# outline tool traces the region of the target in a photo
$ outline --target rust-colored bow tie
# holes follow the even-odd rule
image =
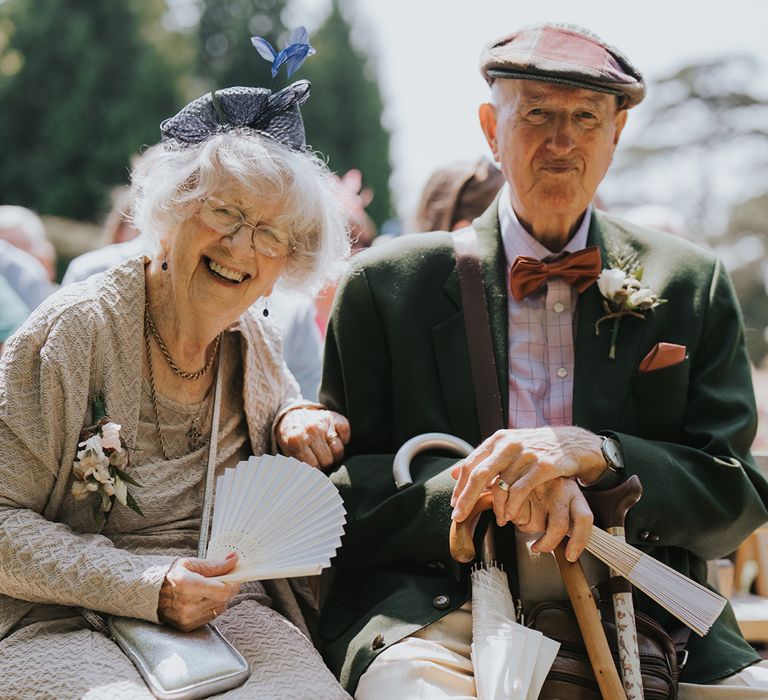
[[[598,246],[593,246],[555,259],[551,259],[547,262],[524,256],[518,256],[512,265],[510,277],[510,288],[515,299],[519,301],[536,292],[543,286],[550,277],[559,277],[575,288],[581,293],[599,277],[602,267],[601,255]]]

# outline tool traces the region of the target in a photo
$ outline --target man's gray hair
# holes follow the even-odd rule
[[[132,174],[134,196],[133,221],[155,252],[159,251],[170,233],[194,214],[202,199],[235,182],[247,187],[249,192],[281,212],[270,224],[293,235],[297,249],[289,256],[281,281],[285,287],[312,294],[336,279],[345,269],[350,247],[336,182],[324,163],[315,154],[293,151],[266,137],[233,130],[212,137],[204,142],[181,149],[169,149],[161,144],[151,147],[144,153]]]

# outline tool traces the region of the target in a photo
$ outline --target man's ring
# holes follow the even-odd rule
[[[505,491],[505,492],[509,490],[510,486],[507,482],[500,478],[498,478],[496,482],[496,484],[501,490]]]
[[[335,440],[339,438],[338,433],[334,431],[327,433],[326,439],[328,444],[332,444]]]

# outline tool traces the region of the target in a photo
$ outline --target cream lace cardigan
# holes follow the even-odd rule
[[[135,258],[82,283],[65,287],[41,305],[8,343],[0,364],[0,640],[33,606],[34,602],[86,607],[108,613],[136,617],[156,622],[159,590],[173,557],[154,555],[138,555],[116,548],[110,540],[98,534],[89,501],[76,501],[71,495],[71,474],[80,430],[90,422],[89,396],[96,391],[103,393],[110,418],[122,425],[122,435],[130,449],[136,442],[142,373],[145,289],[144,258]],[[251,444],[256,455],[269,450],[271,425],[279,412],[300,397],[297,383],[284,365],[278,334],[251,310],[238,321],[244,352],[244,401]],[[302,583],[279,581],[267,587],[279,610],[306,632],[297,598],[308,598]]]

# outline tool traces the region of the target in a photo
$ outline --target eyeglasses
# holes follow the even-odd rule
[[[279,258],[286,257],[295,251],[296,247],[290,234],[265,224],[253,224],[248,221],[242,211],[214,197],[205,197],[201,201],[200,219],[205,225],[226,236],[233,236],[244,226],[252,228],[251,245],[256,252],[270,258]]]

